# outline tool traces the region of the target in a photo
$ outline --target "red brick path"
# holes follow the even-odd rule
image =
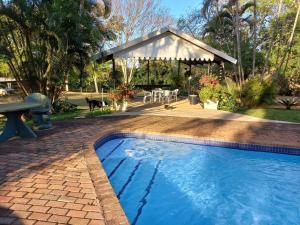
[[[117,131],[125,131],[160,133],[165,133],[171,135],[186,135],[209,139],[215,139],[236,142],[286,146],[300,148],[300,125],[292,124],[261,123],[218,120],[208,120],[193,118],[185,118],[150,116],[134,116],[130,117],[111,117],[60,122],[56,123],[54,129],[38,132],[39,138],[32,140],[13,140],[0,144],[0,224],[74,224],[78,225],[85,224],[129,224],[110,185],[103,169],[93,149],[93,145],[98,138],[110,132]]]

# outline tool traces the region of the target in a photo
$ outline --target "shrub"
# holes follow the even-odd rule
[[[76,110],[77,109],[77,105],[76,105],[65,100],[59,99],[55,101],[52,106],[54,113],[61,113],[72,112]]]
[[[287,110],[291,110],[292,105],[293,106],[296,106],[297,104],[297,102],[295,98],[285,98],[287,99],[283,99],[279,101],[279,103],[285,106]]]
[[[211,100],[217,102],[218,100],[218,109],[224,110],[227,111],[237,111],[239,108],[239,104],[237,100],[239,95],[239,90],[237,85],[233,81],[229,79],[225,79],[225,84],[219,84],[219,82],[216,78],[205,76],[204,75],[200,81],[200,83],[202,86],[201,90],[199,91],[199,95],[200,99],[203,103],[207,101],[207,100]]]
[[[272,103],[277,93],[277,89],[276,85],[272,82],[268,81],[262,81],[257,75],[256,77],[252,77],[244,84],[242,88],[241,99],[244,106],[249,107],[253,107],[258,105],[262,103],[268,103],[268,104]]]
[[[261,99],[263,95],[264,89],[264,87],[262,81],[258,78],[260,77],[252,77],[244,84],[242,88],[241,99],[244,106],[249,107],[256,106],[261,103]]]
[[[215,86],[219,84],[219,83],[218,79],[212,76],[206,75],[205,75],[201,77],[200,81],[199,81],[202,86],[211,86],[209,85]]]
[[[219,109],[227,111],[235,112],[236,111],[239,109],[239,105],[237,99],[237,95],[235,91],[233,91],[232,86],[223,86],[222,91],[219,97],[219,101],[218,108]]]
[[[219,103],[218,105],[218,109],[226,111],[234,112],[238,110],[239,108],[236,100],[233,96],[228,93],[223,93],[220,97]]]
[[[221,92],[222,88],[222,87],[219,83],[219,82],[216,78],[206,75],[204,75],[200,80],[199,82],[201,86],[201,88],[199,92],[199,95],[200,101],[204,103],[205,102],[208,100],[215,101],[219,101],[219,96]]]
[[[215,101],[219,101],[220,94],[222,90],[222,89],[221,85],[217,84],[219,85],[210,85],[202,87],[200,91],[199,90],[199,95],[200,101],[204,103],[205,102],[208,100]]]
[[[274,98],[275,99],[277,94],[278,94],[279,89],[277,85],[273,82],[269,81],[268,83],[268,81],[264,81],[264,90],[263,94],[262,99],[261,98],[262,103],[270,104],[274,102]]]

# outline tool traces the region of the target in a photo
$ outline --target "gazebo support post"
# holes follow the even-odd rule
[[[225,78],[225,66],[223,61],[222,60],[219,64],[220,72],[220,80],[224,80]]]
[[[208,75],[210,75],[210,63],[207,64]]]
[[[179,58],[178,63],[178,72],[177,70],[178,74],[176,75],[180,76],[180,68],[181,62],[180,64],[181,60]]]
[[[147,63],[147,85],[151,84],[150,83],[150,60],[148,60]]]
[[[115,60],[113,57],[112,62],[112,71],[114,78],[115,76],[116,69],[115,66]]]
[[[114,84],[114,91],[116,87],[115,88],[116,84],[116,67],[115,60],[116,59],[112,58],[112,73]]]

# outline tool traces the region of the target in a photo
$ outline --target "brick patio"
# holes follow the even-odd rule
[[[56,123],[52,130],[38,132],[39,138],[32,140],[13,140],[0,144],[0,224],[77,224],[106,224],[110,225],[119,224],[128,224],[126,217],[110,185],[103,169],[92,147],[96,140],[111,132],[129,132],[162,133],[170,135],[184,135],[208,139],[221,140],[225,141],[300,148],[300,125],[296,124],[248,122],[223,120],[213,120],[196,118],[149,116],[124,116],[120,117],[109,117],[93,119],[83,119]]]

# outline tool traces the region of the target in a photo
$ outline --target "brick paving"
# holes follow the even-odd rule
[[[103,225],[128,224],[127,219],[115,195],[103,169],[92,147],[96,140],[111,132],[131,132],[162,133],[170,135],[191,136],[201,138],[236,142],[280,146],[286,146],[300,149],[300,124],[285,124],[202,119],[197,118],[146,116],[125,116],[121,117],[112,117],[67,121],[55,123],[55,127],[51,130],[38,132],[39,138],[31,140],[24,140],[16,139],[0,144],[0,224],[32,224],[36,225],[43,224],[94,224]]]

